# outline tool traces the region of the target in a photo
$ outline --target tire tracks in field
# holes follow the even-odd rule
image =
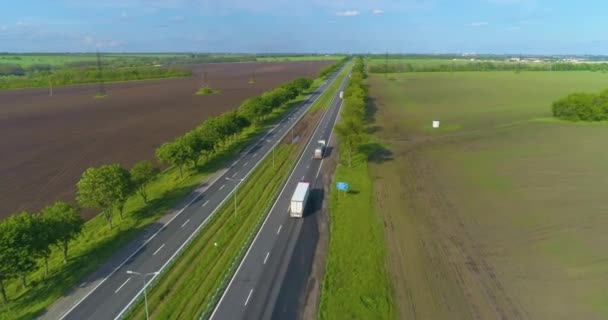
[[[423,145],[418,144],[410,145],[397,157],[404,159],[403,163],[409,166],[403,170],[402,183],[406,191],[404,195],[406,199],[413,199],[411,209],[428,227],[434,236],[426,241],[422,240],[422,246],[426,251],[434,268],[435,278],[444,278],[448,281],[455,281],[467,304],[471,317],[475,319],[524,319],[528,317],[519,303],[507,294],[504,287],[491,264],[484,258],[483,245],[476,242],[470,230],[480,230],[480,226],[477,222],[470,219],[465,222],[455,206],[451,203],[442,186],[432,162],[415,149]],[[445,293],[435,292],[435,299],[449,309],[453,308]],[[437,139],[427,139],[432,143]]]

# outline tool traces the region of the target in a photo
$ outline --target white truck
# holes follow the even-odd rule
[[[308,197],[310,187],[310,183],[306,182],[299,182],[295,190],[290,203],[289,209],[290,217],[297,217],[301,218],[303,215]]]
[[[342,99],[343,99],[343,91],[340,91],[339,98]]]
[[[324,154],[326,145],[326,141],[324,140],[319,140],[318,142],[318,146],[315,148],[313,156],[313,159],[322,159]]]

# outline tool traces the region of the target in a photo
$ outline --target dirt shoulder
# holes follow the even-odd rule
[[[328,144],[332,149],[329,157],[325,158],[323,164],[321,171],[324,193],[321,211],[317,217],[317,222],[319,235],[313,263],[307,286],[305,305],[301,313],[300,319],[309,320],[317,319],[320,301],[321,287],[325,272],[325,268],[329,245],[330,229],[329,207],[330,199],[330,194],[328,191],[332,187],[334,179],[334,174],[338,161],[339,150],[338,149],[337,140],[334,134]]]

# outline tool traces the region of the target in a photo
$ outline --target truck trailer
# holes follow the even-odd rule
[[[295,190],[290,203],[289,209],[290,217],[297,217],[301,218],[303,215],[308,197],[310,187],[310,183],[306,182],[299,182]]]

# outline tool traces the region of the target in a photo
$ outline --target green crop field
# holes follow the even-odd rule
[[[55,66],[61,66],[67,63],[82,62],[82,61],[91,62],[95,62],[97,58],[95,53],[70,54],[66,53],[67,54],[0,54],[0,63],[18,64],[25,68],[35,64],[47,64]],[[105,53],[101,55],[104,61],[118,59],[118,58],[125,59],[151,58],[187,57],[187,54],[163,54],[159,53],[147,54],[117,54]]]
[[[418,58],[414,57],[408,58],[391,58],[389,57],[388,61],[383,58],[373,58],[367,59],[366,64],[369,65],[383,65],[387,62],[390,64],[400,64],[409,63],[413,65],[426,66],[432,66],[444,64],[449,64],[454,63],[465,64],[472,61],[465,58],[455,60],[443,58]]]
[[[459,73],[421,73],[369,75],[371,101],[376,108],[374,133],[391,151],[380,160],[369,161],[377,209],[383,216],[389,256],[389,262],[398,305],[403,318],[440,319],[478,318],[483,319],[604,319],[608,317],[608,252],[604,249],[608,238],[607,198],[605,188],[608,178],[608,123],[570,123],[551,119],[550,105],[554,100],[569,93],[581,91],[595,92],[608,87],[608,74],[585,72],[553,73],[549,72],[463,72]],[[432,129],[432,120],[441,120],[441,128]]]

